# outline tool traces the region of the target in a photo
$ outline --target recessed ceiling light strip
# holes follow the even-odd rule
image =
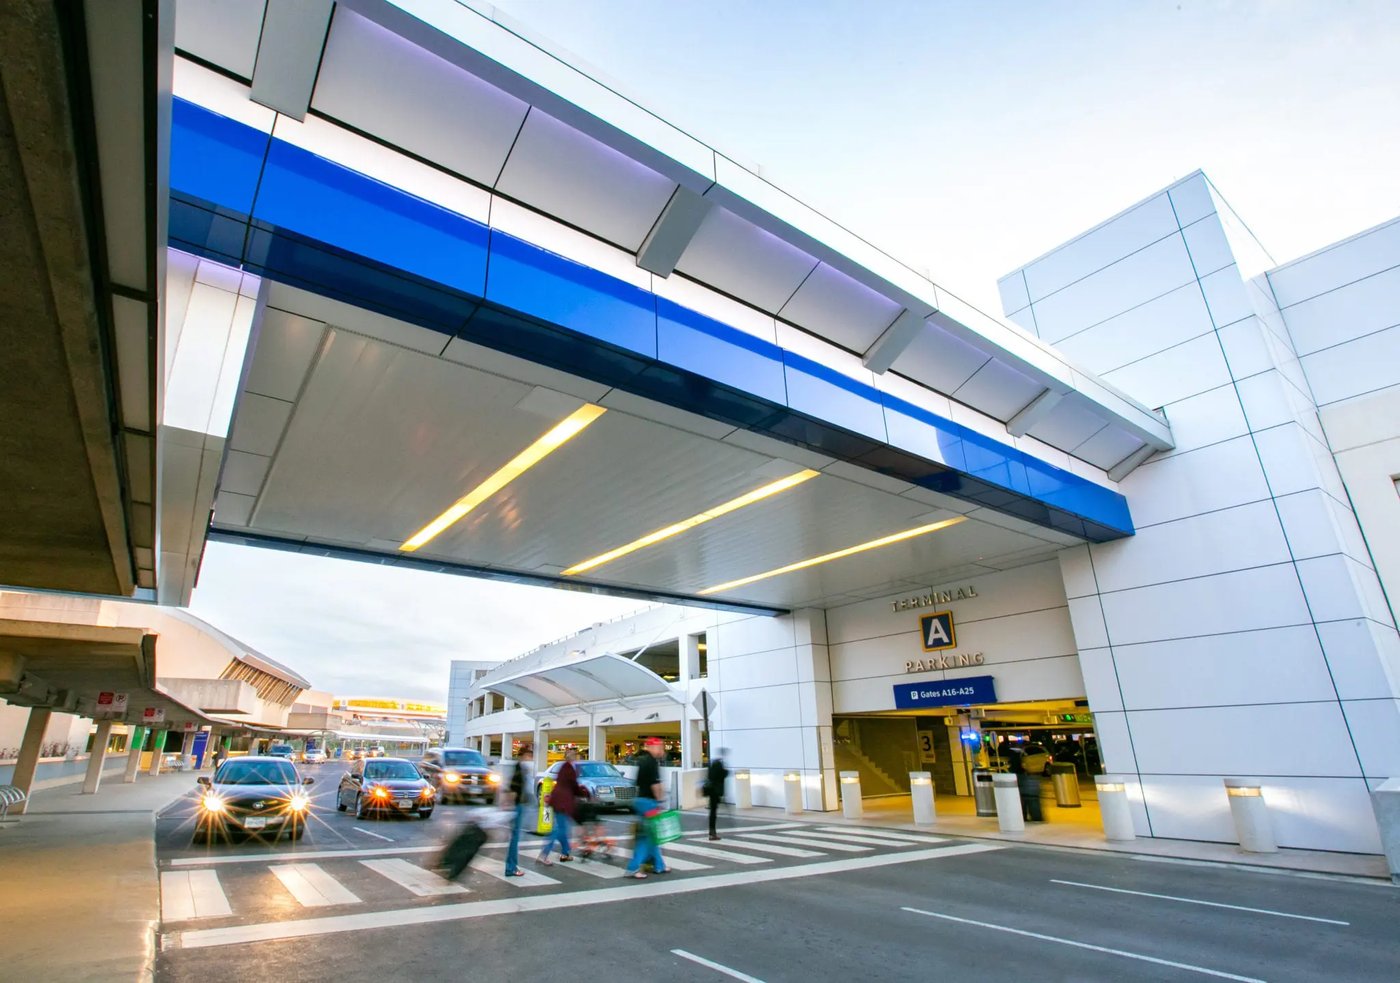
[[[585,404],[556,425],[483,482],[454,503],[400,546],[400,551],[411,552],[417,550],[457,522],[471,511],[579,433],[607,410],[603,407],[592,404]]]
[[[755,582],[793,572],[931,533],[965,521],[966,516],[957,516],[881,538],[761,573],[721,584],[699,591],[700,595],[720,593]]]
[[[563,575],[574,575],[585,572],[656,543],[680,534],[718,517],[748,506],[797,486],[817,476],[819,472],[807,468],[794,474],[756,489],[729,501],[713,507],[703,512],[648,534],[615,549],[582,562],[562,571]]]

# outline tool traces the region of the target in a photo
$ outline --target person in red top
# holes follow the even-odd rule
[[[549,794],[549,801],[553,814],[553,826],[537,860],[545,866],[553,865],[549,855],[554,845],[558,845],[560,853],[560,862],[569,862],[573,859],[569,830],[578,800],[589,796],[588,790],[578,784],[577,770],[573,767],[578,754],[574,748],[565,750],[565,762],[560,768],[553,787]]]

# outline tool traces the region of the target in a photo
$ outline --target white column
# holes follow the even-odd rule
[[[82,794],[95,794],[99,788],[113,724],[113,720],[101,720],[98,724],[93,740],[85,778],[81,790]]]
[[[999,827],[1002,832],[1019,832],[1025,829],[1017,779],[1014,774],[999,773],[992,775]]]
[[[31,708],[11,783],[28,795],[31,791],[45,731],[51,718],[51,710],[46,708]],[[27,800],[12,807],[10,812],[17,815],[25,813],[28,804]]]
[[[844,816],[849,819],[857,819],[863,817],[863,803],[859,771],[841,771],[839,775],[840,785],[840,798]]]
[[[151,739],[149,743],[152,755],[149,770],[149,774],[154,777],[160,775],[163,754],[165,749],[165,744],[168,739],[168,732],[163,730],[158,731],[153,729],[151,733]]]
[[[606,760],[606,728],[601,725],[595,723],[591,716],[588,732],[589,757],[593,760]]]
[[[1236,832],[1242,849],[1247,852],[1270,853],[1277,851],[1271,820],[1259,780],[1253,779],[1225,778],[1224,783]]]
[[[217,727],[211,727],[202,753],[199,760],[196,764],[197,769],[201,769],[205,767],[205,762],[211,758],[219,740],[219,732]],[[325,749],[325,742],[322,740],[321,748]]]
[[[933,825],[936,820],[933,780],[930,772],[910,772],[911,794],[914,823],[918,825]]]
[[[136,781],[139,770],[143,743],[149,740],[149,732],[146,728],[132,725],[130,729],[127,752],[128,756],[123,778],[123,783],[132,783]]]
[[[508,732],[501,733],[501,751],[500,760],[512,760],[511,736]]]
[[[189,770],[193,770],[194,765],[193,758],[193,748],[196,732],[184,732],[181,750],[182,765]]]
[[[1126,785],[1128,780],[1125,776],[1104,774],[1097,777],[1095,781],[1102,822],[1106,838],[1112,841],[1130,841],[1136,838],[1131,809],[1127,798]]]

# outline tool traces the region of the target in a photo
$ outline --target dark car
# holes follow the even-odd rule
[[[314,782],[310,777],[302,779],[290,761],[273,756],[243,756],[223,762],[212,777],[202,775],[197,779],[200,789],[195,834],[196,841],[206,841],[214,834],[226,835],[239,830],[258,835],[287,833],[294,839],[301,839],[311,808],[310,798],[301,788]]]
[[[600,809],[608,810],[631,811],[636,792],[635,783],[610,763],[598,761],[578,761],[574,763],[578,774],[578,784],[589,790],[589,801]],[[554,779],[563,765],[563,761],[554,763],[540,778],[547,777]],[[538,797],[542,783],[537,778],[536,789]]]
[[[430,818],[436,803],[436,792],[433,785],[424,778],[412,762],[401,758],[382,757],[356,761],[352,769],[343,776],[337,791],[337,810],[353,809],[357,817],[363,818],[372,813],[396,812],[419,815],[423,819]]]
[[[418,766],[423,776],[435,786],[440,802],[455,799],[481,803],[494,803],[500,781],[499,775],[492,771],[483,755],[477,750],[465,748],[436,748],[428,751]]]

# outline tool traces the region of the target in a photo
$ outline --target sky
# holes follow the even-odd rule
[[[1400,3],[1280,0],[1197,2],[994,2],[771,0],[501,0],[496,9],[571,53],[625,94],[737,160],[967,300],[998,315],[997,278],[1198,168],[1205,172],[1279,263],[1400,215]],[[191,607],[196,613],[337,694],[444,699],[450,658],[507,658],[592,623],[638,609],[637,602],[210,544]]]

